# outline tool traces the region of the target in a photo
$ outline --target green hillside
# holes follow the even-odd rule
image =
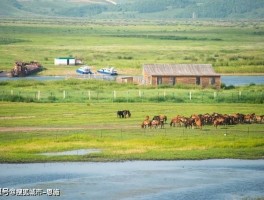
[[[228,0],[230,1],[222,0],[1,0],[0,5],[0,16],[5,17],[27,17],[31,16],[48,17],[82,17],[96,19],[116,19],[120,18],[125,19],[175,19],[180,18],[223,19],[264,19],[264,0]]]

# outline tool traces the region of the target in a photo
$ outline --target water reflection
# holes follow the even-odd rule
[[[77,149],[79,150],[75,150],[60,152],[52,152],[42,153],[39,155],[52,156],[58,156],[73,155],[82,155],[94,153],[99,153],[102,151],[98,149]]]

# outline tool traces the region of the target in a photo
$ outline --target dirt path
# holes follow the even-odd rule
[[[41,131],[55,131],[72,130],[103,130],[126,129],[140,128],[139,126],[131,125],[127,125],[123,126],[119,125],[89,125],[91,126],[87,126],[69,127],[0,127],[0,132],[22,132]]]

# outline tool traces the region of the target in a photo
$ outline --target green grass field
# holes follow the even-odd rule
[[[164,129],[141,129],[140,125],[146,115],[153,116],[159,114],[166,114],[169,120],[176,115],[190,116],[192,114],[220,112],[218,113],[250,113],[263,114],[264,110],[262,104],[223,104],[219,105],[213,104],[185,104],[163,103],[94,103],[90,104],[78,103],[51,103],[47,104],[39,103],[15,103],[1,102],[0,121],[1,126],[0,137],[1,142],[0,147],[0,162],[34,162],[57,161],[94,161],[147,160],[203,159],[216,158],[228,158],[261,159],[264,155],[263,147],[264,143],[263,136],[264,124],[243,124],[216,128],[212,126],[204,126],[202,130],[198,129],[186,129],[182,127],[171,127],[167,123]],[[102,153],[95,153],[82,156],[54,156],[48,157],[41,155],[37,153],[82,149],[89,149],[89,148],[102,150]],[[132,117],[127,119],[117,118],[116,111],[121,109],[130,109]]]
[[[74,56],[82,59],[87,64],[93,66],[93,71],[102,67],[109,65],[115,66],[121,74],[138,75],[142,73],[142,64],[151,63],[211,63],[217,72],[222,73],[264,73],[264,60],[263,37],[264,27],[262,21],[243,21],[239,22],[225,21],[169,21],[164,24],[157,22],[131,21],[92,21],[67,19],[47,20],[31,20],[27,21],[14,19],[0,19],[0,70],[10,70],[16,60],[28,61],[32,60],[36,60],[43,64],[46,70],[42,71],[39,75],[63,75],[74,74],[77,67],[63,67],[54,66],[54,58],[65,56]]]
[[[10,81],[0,82],[0,162],[35,162],[58,161],[98,161],[131,160],[161,160],[227,158],[262,159],[264,155],[263,124],[246,124],[215,128],[211,126],[205,126],[202,130],[177,127],[170,127],[167,123],[164,129],[141,129],[140,125],[146,115],[153,116],[159,114],[166,114],[169,119],[177,115],[189,116],[193,114],[200,114],[218,112],[224,114],[238,113],[263,115],[263,86],[253,86],[239,87],[229,90],[217,90],[209,89],[203,90],[194,86],[161,87],[157,88],[118,84],[113,82],[70,80],[50,82],[26,81]],[[0,18],[0,70],[9,71],[17,60],[26,61],[37,60],[44,66],[44,70],[38,75],[73,75],[78,66],[54,66],[54,57],[71,56],[81,58],[87,64],[92,66],[92,71],[108,65],[114,65],[119,73],[124,75],[142,75],[142,65],[148,63],[211,63],[218,73],[239,74],[264,74],[264,59],[263,39],[264,25],[262,21],[167,21],[163,24],[158,21],[122,21],[100,20],[94,21],[66,19],[23,20]],[[53,152],[88,148],[97,148],[103,152],[80,156],[45,157],[37,154],[43,152]],[[128,119],[117,118],[116,110],[129,109],[132,113],[132,117]],[[90,90],[92,99],[87,95]],[[188,97],[191,90],[192,100]]]
[[[228,86],[225,88],[218,90],[211,88],[203,89],[199,86],[187,85],[180,85],[172,86],[162,85],[158,87],[142,86],[131,84],[121,84],[113,81],[93,80],[87,80],[71,79],[56,81],[45,81],[23,80],[12,81],[14,80],[0,82],[0,101],[21,102],[54,103],[54,102],[71,103],[93,103],[126,102],[133,103],[152,102],[163,102],[186,103],[250,103],[261,104],[264,100],[263,86],[251,84],[247,86],[233,87]]]

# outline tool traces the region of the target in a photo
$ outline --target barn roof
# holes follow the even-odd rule
[[[178,76],[221,76],[215,72],[211,64],[144,64],[143,67],[143,73],[150,75],[158,75],[169,76],[173,75]]]

